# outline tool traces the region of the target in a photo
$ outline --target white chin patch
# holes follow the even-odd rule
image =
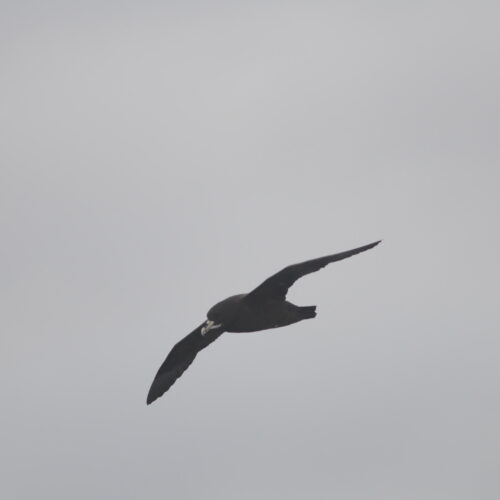
[[[207,320],[205,324],[201,329],[201,335],[205,335],[211,330],[219,327],[223,325],[221,324],[215,324],[214,321],[210,320]]]

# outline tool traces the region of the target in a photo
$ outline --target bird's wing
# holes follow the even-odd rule
[[[225,330],[217,328],[210,330],[204,335],[201,334],[201,329],[205,323],[202,324],[176,344],[172,349],[158,371],[153,381],[147,397],[147,404],[150,404],[165,393],[192,363],[199,351],[203,349],[218,338]]]
[[[370,249],[379,244],[379,241],[367,245],[339,253],[318,258],[288,266],[267,279],[261,284],[247,295],[247,300],[260,300],[265,299],[284,300],[289,289],[298,279],[307,274],[317,271],[329,264],[352,256]]]

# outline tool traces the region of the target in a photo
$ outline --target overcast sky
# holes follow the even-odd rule
[[[500,498],[499,227],[500,203],[500,8],[496,1],[304,1],[208,2],[16,1],[4,1],[0,18],[0,265],[1,497],[9,500],[48,499],[305,500],[496,500]],[[378,248],[333,265],[296,283],[288,297],[297,305],[318,305],[318,318],[266,333],[225,335],[201,354],[167,394],[148,408],[144,401],[154,374],[172,346],[202,321],[209,307],[226,296],[247,291],[287,264],[385,239]]]

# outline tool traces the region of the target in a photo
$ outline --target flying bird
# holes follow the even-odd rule
[[[232,296],[216,304],[208,311],[206,320],[174,346],[156,374],[147,397],[148,405],[164,394],[192,363],[198,353],[214,341],[225,332],[252,332],[285,326],[316,316],[316,306],[297,306],[285,300],[289,288],[300,278],[308,274],[315,272],[333,262],[347,258],[375,247],[380,241],[350,250],[306,261],[286,267],[270,277],[249,293]]]

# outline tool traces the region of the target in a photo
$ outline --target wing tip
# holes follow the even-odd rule
[[[168,389],[173,384],[167,385],[169,386],[165,389],[161,389],[157,379],[155,378],[148,393],[146,401],[146,404],[149,405],[155,401],[163,395]]]
[[[146,404],[149,405],[154,402],[154,401],[160,397],[159,395],[153,395],[150,390],[150,392],[149,392],[146,400]]]
[[[157,380],[154,381],[150,389],[146,400],[146,404],[149,405],[164,395],[171,387],[178,377],[175,378],[175,379],[166,385],[162,386]]]
[[[367,250],[373,248],[381,243],[384,240],[380,239],[382,240],[379,240],[361,247],[362,249]]]

